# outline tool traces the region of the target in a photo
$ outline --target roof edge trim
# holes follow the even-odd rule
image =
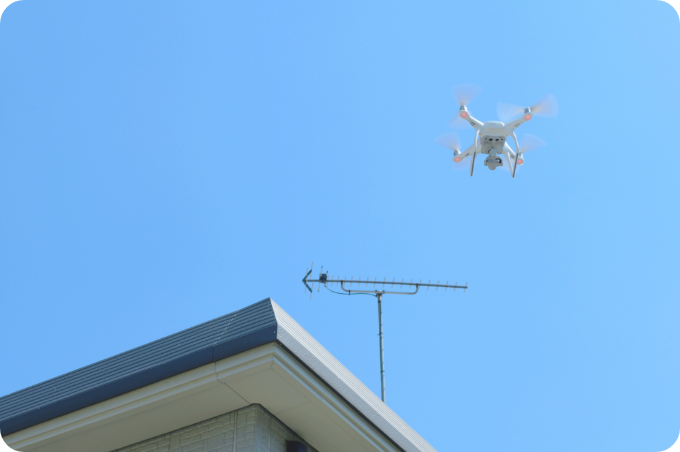
[[[359,413],[401,449],[407,452],[437,452],[434,448],[381,400],[317,341],[288,314],[272,300],[272,304],[279,327],[278,336],[278,341],[347,402]]]
[[[277,326],[273,325],[230,340],[212,345],[172,360],[78,394],[4,420],[0,424],[0,431],[3,437],[16,432],[124,394],[207,364],[215,362],[228,357],[277,340]]]

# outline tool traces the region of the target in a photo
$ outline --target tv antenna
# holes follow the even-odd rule
[[[445,292],[448,288],[467,290],[467,283],[463,286],[456,283],[453,285],[437,283],[433,285],[430,280],[427,283],[410,281],[411,282],[397,281],[394,279],[390,282],[384,278],[382,282],[376,279],[372,280],[368,278],[362,281],[361,277],[357,280],[353,279],[353,275],[349,280],[345,277],[341,279],[333,276],[329,278],[328,272],[324,273],[322,266],[318,279],[308,279],[313,270],[313,262],[312,267],[309,269],[302,281],[305,286],[305,293],[310,290],[310,301],[313,291],[314,283],[318,283],[317,292],[322,285],[331,292],[343,295],[357,295],[361,294],[375,296],[378,304],[379,337],[380,359],[381,393],[382,402],[386,402],[385,387],[384,354],[383,338],[382,315],[382,297],[384,294],[407,295],[414,295],[419,292],[420,287],[425,287],[427,291],[432,286],[436,290],[443,287]],[[385,290],[385,285],[393,289],[397,286],[402,289],[405,285],[408,289],[416,288],[411,291],[391,291]],[[338,284],[345,293],[335,292],[328,287]],[[357,284],[358,290],[351,289],[352,284]],[[361,288],[362,283],[366,288]],[[368,288],[372,283],[372,289]],[[376,289],[379,285],[380,289]]]

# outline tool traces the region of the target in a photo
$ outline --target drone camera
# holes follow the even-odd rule
[[[495,170],[498,166],[499,167],[503,166],[503,162],[501,158],[489,156],[485,159],[484,164],[486,166],[491,170]]]

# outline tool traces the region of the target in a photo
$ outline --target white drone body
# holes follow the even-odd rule
[[[452,149],[454,154],[453,158],[454,164],[459,166],[467,157],[471,157],[470,168],[470,175],[473,175],[475,160],[478,154],[487,155],[483,163],[491,170],[508,165],[513,179],[518,165],[524,165],[524,152],[543,146],[544,142],[538,138],[528,135],[524,139],[521,148],[514,131],[521,125],[531,120],[535,114],[546,116],[555,116],[557,112],[557,103],[554,97],[550,95],[540,102],[532,107],[518,107],[505,104],[499,104],[499,117],[511,119],[505,122],[495,121],[482,122],[472,116],[465,105],[480,89],[476,87],[467,85],[454,87],[454,94],[458,98],[460,106],[458,117],[452,121],[452,126],[470,124],[475,130],[475,138],[473,144],[463,151],[460,147],[460,141],[455,131],[438,137],[435,141]],[[516,149],[513,150],[507,141],[511,138]]]
[[[454,150],[454,162],[460,162],[468,156],[472,156],[470,168],[471,177],[474,170],[474,165],[477,153],[488,155],[483,163],[491,170],[503,165],[503,160],[498,156],[503,155],[505,160],[512,169],[512,177],[514,177],[516,166],[524,164],[524,159],[515,134],[515,129],[525,122],[531,120],[534,115],[528,107],[522,117],[506,124],[496,121],[488,121],[483,123],[471,116],[468,112],[466,107],[462,106],[459,113],[460,117],[468,121],[476,131],[474,143],[463,152]],[[508,136],[512,138],[518,152],[514,151],[507,143]]]

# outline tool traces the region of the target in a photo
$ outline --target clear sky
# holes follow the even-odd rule
[[[344,2],[117,1],[113,2],[24,0],[8,6],[0,24],[0,395],[4,395],[271,297],[376,393],[380,394],[376,303],[370,297],[343,297],[326,292],[305,295],[300,281],[312,261],[334,275],[468,282],[467,293],[426,291],[415,296],[384,296],[387,404],[439,451],[660,451],[672,446],[680,431],[678,146],[680,129],[680,20],[671,5],[655,0]],[[433,142],[456,112],[450,86],[470,82],[485,88],[468,108],[480,120],[496,120],[496,102],[530,104],[550,92],[561,102],[557,119],[536,118],[521,128],[546,140],[548,146],[530,153],[516,179],[478,164],[475,177],[452,171],[451,152]],[[463,143],[472,143],[472,131],[462,132]]]

